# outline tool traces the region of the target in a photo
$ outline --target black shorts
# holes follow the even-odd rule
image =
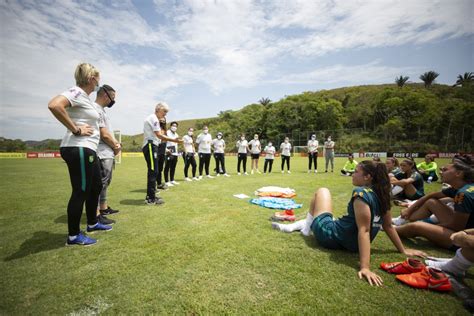
[[[260,155],[261,154],[251,154],[251,159],[259,159]]]

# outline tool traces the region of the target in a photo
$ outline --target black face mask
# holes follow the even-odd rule
[[[115,101],[113,100],[110,102],[108,102],[110,103],[106,106],[110,108],[115,104]]]

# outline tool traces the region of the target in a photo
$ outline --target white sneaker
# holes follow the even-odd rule
[[[251,174],[253,175],[254,174],[254,170],[251,170]]]
[[[314,170],[314,173],[318,173],[318,171],[316,170]]]
[[[397,216],[399,217],[392,218],[392,224],[396,226],[401,226],[407,223],[408,221],[405,219],[401,218],[401,216]]]
[[[247,171],[246,173],[245,171],[244,175],[248,175]]]
[[[258,169],[256,170],[258,174],[262,174],[261,173]]]
[[[291,174],[291,171],[288,170],[287,173],[290,174]]]
[[[428,184],[432,182],[433,178],[432,176],[429,176],[427,180],[427,182]]]
[[[284,170],[282,170],[281,173],[284,174]]]
[[[201,180],[203,179],[203,176],[199,176],[198,179]]]
[[[179,185],[179,183],[178,182],[173,180],[173,181],[170,182],[174,185]]]
[[[241,173],[240,172],[237,173],[240,177]]]
[[[214,179],[212,178],[216,178],[210,175],[207,175],[207,178]]]
[[[202,180],[197,177],[193,177],[193,180],[198,181],[199,181]]]
[[[170,182],[166,182],[166,184],[165,182],[166,186],[171,187],[175,186]]]
[[[218,177],[221,175],[218,173],[215,175]]]
[[[229,176],[226,172],[224,175],[226,177],[230,177],[230,174]]]
[[[188,176],[187,178],[186,176],[185,181],[192,182],[192,181]]]

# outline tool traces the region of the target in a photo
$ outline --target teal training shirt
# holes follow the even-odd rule
[[[340,218],[335,221],[335,238],[340,245],[351,251],[358,252],[358,228],[356,222],[353,203],[355,199],[359,199],[369,206],[371,213],[371,220],[370,241],[374,239],[381,227],[382,223],[382,217],[380,213],[380,203],[374,191],[368,187],[357,187],[353,189],[352,196],[347,208],[348,214]]]
[[[396,167],[389,173],[391,173],[395,176],[403,171],[400,170],[400,168]]]
[[[466,184],[461,188],[457,190],[453,188],[449,188],[442,190],[443,194],[454,199],[454,211],[464,213],[470,214],[468,221],[466,225],[466,229],[470,228],[474,228],[474,184]]]
[[[393,176],[399,180],[411,178],[414,180],[413,185],[415,188],[419,197],[424,196],[424,182],[422,176],[417,172],[415,171],[414,170],[409,178],[404,172],[401,172]]]

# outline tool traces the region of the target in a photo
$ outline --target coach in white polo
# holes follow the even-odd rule
[[[115,91],[110,85],[103,85],[97,93],[95,104],[99,113],[99,119],[100,139],[97,151],[101,167],[102,190],[99,197],[99,210],[98,219],[103,224],[111,224],[115,222],[105,217],[105,215],[110,215],[119,212],[109,207],[107,200],[107,191],[112,179],[112,174],[115,163],[115,157],[121,150],[121,144],[117,142],[113,134],[112,126],[109,118],[104,108],[111,108],[115,103]]]
[[[142,149],[147,165],[147,193],[145,202],[149,205],[156,205],[163,204],[163,200],[155,196],[156,192],[156,183],[159,170],[158,169],[158,147],[162,140],[165,141],[172,141],[178,143],[183,143],[182,139],[178,138],[171,138],[167,136],[165,130],[161,129],[159,119],[165,119],[170,107],[164,102],[159,102],[155,108],[155,113],[152,114],[146,117],[144,123],[144,139]]]

